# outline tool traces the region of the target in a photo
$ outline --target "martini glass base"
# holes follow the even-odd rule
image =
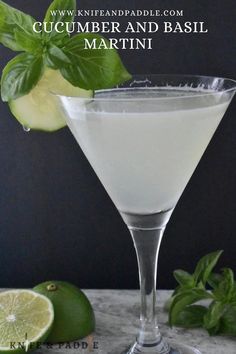
[[[170,345],[166,348],[159,349],[158,346],[146,347],[142,346],[136,342],[133,346],[122,353],[123,354],[201,354],[201,352],[195,348],[177,343],[170,343]]]

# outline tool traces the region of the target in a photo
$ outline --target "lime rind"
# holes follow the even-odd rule
[[[95,315],[91,303],[85,294],[76,286],[67,282],[61,281],[48,281],[36,286],[33,290],[46,296],[52,301],[55,315],[55,320],[51,331],[47,339],[49,343],[69,342],[78,340],[84,338],[94,332],[95,328]],[[49,290],[54,289],[56,290]]]

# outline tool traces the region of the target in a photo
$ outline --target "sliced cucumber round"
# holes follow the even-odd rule
[[[55,92],[69,96],[76,96],[88,98],[92,97],[93,93],[92,91],[88,91],[74,86],[64,79],[59,70],[53,70],[47,68],[44,73],[38,84],[34,87],[30,93],[15,100],[8,102],[11,112],[22,125],[26,131],[32,129],[32,130],[55,131],[65,126],[66,124],[63,114],[60,109],[56,98],[49,92]]]

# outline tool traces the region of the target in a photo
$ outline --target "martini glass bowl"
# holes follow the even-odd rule
[[[181,75],[134,75],[132,80],[116,88],[96,91],[93,98],[70,97],[56,94],[60,106],[64,113],[68,126],[121,215],[129,230],[133,239],[138,261],[141,296],[140,328],[134,343],[126,350],[126,354],[195,354],[200,353],[197,349],[178,344],[170,344],[161,335],[157,324],[156,307],[156,279],[159,248],[166,225],[183,191],[220,122],[236,90],[236,81],[228,79],[213,77]]]

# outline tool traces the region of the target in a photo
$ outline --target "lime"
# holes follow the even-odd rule
[[[59,70],[54,70],[46,68],[42,77],[36,86],[32,89],[30,93],[15,100],[9,101],[9,106],[12,113],[23,126],[25,130],[36,129],[34,130],[53,131],[58,130],[66,125],[63,112],[58,105],[57,99],[49,92],[55,92],[63,95],[83,97],[87,98],[92,97],[93,93],[94,92],[81,89],[72,85],[66,80],[64,79]]]
[[[51,329],[54,318],[54,312],[52,304],[46,297],[29,290],[11,290],[0,293],[0,353],[17,353],[24,352],[35,347],[36,343],[41,343],[46,339]]]
[[[67,282],[59,281],[49,281],[38,285],[33,290],[48,297],[53,304],[55,316],[53,327],[47,340],[49,343],[67,342],[80,339],[85,337],[93,332],[95,328],[95,316],[91,305],[85,294],[77,287]]]

